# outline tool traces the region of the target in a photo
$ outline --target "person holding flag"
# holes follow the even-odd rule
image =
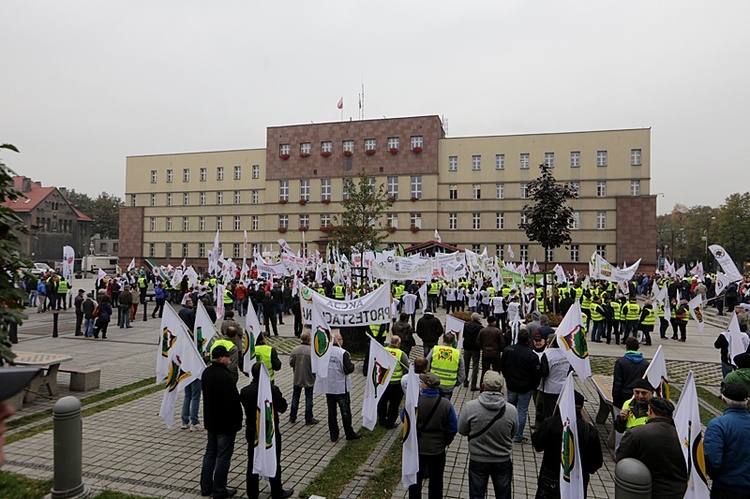
[[[389,346],[385,348],[396,360],[390,380],[377,405],[378,424],[388,429],[396,428],[396,420],[399,414],[399,408],[404,395],[401,385],[401,380],[408,365],[408,356],[400,349],[401,339],[398,335],[392,335]]]

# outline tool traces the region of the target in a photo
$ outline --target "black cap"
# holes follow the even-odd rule
[[[654,388],[646,378],[641,378],[643,379],[638,379],[633,385],[633,389],[637,388],[652,391],[654,391]]]
[[[722,395],[727,399],[740,402],[746,401],[748,398],[748,391],[741,383],[735,382],[731,382],[724,385],[722,389]]]
[[[650,399],[649,404],[654,413],[663,416],[672,417],[675,408],[673,404],[669,401],[663,398],[654,396]]]

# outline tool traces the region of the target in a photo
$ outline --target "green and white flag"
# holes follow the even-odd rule
[[[709,493],[703,447],[703,434],[701,426],[700,413],[697,393],[692,369],[688,374],[684,387],[674,413],[674,422],[688,470],[688,488],[683,498],[690,499],[703,499],[709,497]]]
[[[580,302],[576,300],[566,314],[556,331],[557,340],[561,351],[581,379],[585,379],[592,376],[585,330],[582,319],[582,314]]]
[[[562,433],[560,471],[559,483],[561,499],[579,499],[584,497],[584,486],[582,468],[582,461],[580,453],[575,404],[575,385],[572,371],[568,375],[558,399],[558,405],[563,429]]]
[[[406,488],[417,483],[417,475],[419,468],[419,459],[417,429],[417,408],[419,400],[420,390],[420,378],[414,371],[414,364],[410,363],[408,375],[405,375],[406,381],[406,399],[405,403],[402,433],[402,484]]]
[[[699,294],[689,301],[688,306],[690,313],[691,317],[697,322],[698,326],[698,332],[703,334],[705,326],[704,317],[702,309],[702,296]]]
[[[209,356],[210,348],[216,336],[216,330],[204,305],[201,300],[197,300],[197,304],[195,322],[193,335],[198,353],[203,357]]]
[[[662,345],[660,345],[657,351],[644,374],[644,378],[648,380],[651,385],[655,390],[655,394],[660,397],[670,400],[670,387]]]
[[[243,334],[243,372],[249,375],[252,365],[256,362],[255,347],[257,338],[262,332],[260,323],[252,304],[247,309],[245,320],[245,326]]]
[[[466,322],[451,315],[447,315],[446,318],[445,332],[453,334],[454,338],[454,347],[460,350],[464,349],[463,348],[464,332],[464,328],[467,323]]]
[[[362,426],[372,431],[374,429],[377,419],[377,405],[388,385],[399,360],[376,340],[368,334],[370,341],[368,361],[368,371],[364,393],[362,410],[363,422]]]
[[[311,350],[311,370],[320,378],[327,378],[332,345],[334,340],[330,327],[328,325],[315,297],[318,293],[311,294],[312,312],[312,327]]]
[[[262,362],[258,378],[258,396],[256,410],[256,423],[254,445],[254,453],[252,467],[252,473],[268,478],[275,477],[277,468],[276,441],[275,435],[276,431],[274,415],[275,411],[272,394],[271,381],[266,365]]]

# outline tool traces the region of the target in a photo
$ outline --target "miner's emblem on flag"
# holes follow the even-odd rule
[[[314,351],[318,357],[323,357],[329,349],[330,345],[330,331],[320,326],[317,327],[314,337]]]
[[[371,374],[371,380],[375,389],[374,397],[378,397],[377,387],[380,385],[384,385],[389,373],[390,373],[391,369],[382,365],[381,363],[376,360],[374,363]]]
[[[565,420],[563,434],[563,442],[561,454],[561,461],[563,473],[563,478],[566,482],[570,482],[571,473],[575,466],[575,449],[573,433],[572,433],[570,425],[570,419]]]
[[[176,340],[176,336],[172,333],[168,327],[163,328],[163,337],[161,355],[166,358],[168,355],[169,351],[174,344]]]
[[[578,325],[569,333],[560,337],[566,349],[573,352],[578,357],[582,359],[586,358],[589,354],[585,334],[580,325]]]

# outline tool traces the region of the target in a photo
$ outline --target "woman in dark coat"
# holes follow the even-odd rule
[[[104,295],[101,300],[98,306],[98,315],[95,324],[93,335],[94,338],[98,339],[100,330],[102,334],[102,339],[106,339],[107,328],[111,317],[112,309],[110,296]]]

